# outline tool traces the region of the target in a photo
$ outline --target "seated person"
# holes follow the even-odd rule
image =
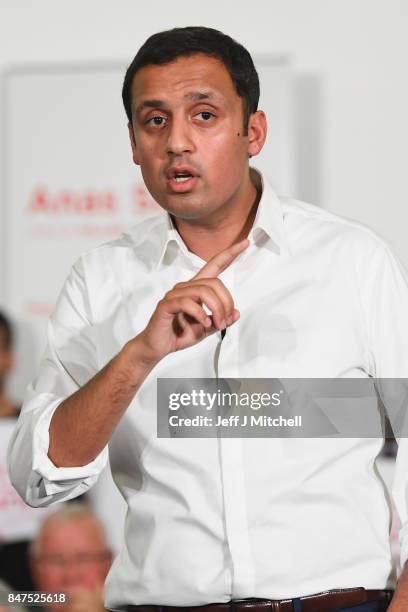
[[[13,336],[14,332],[11,323],[4,313],[0,311],[0,579],[9,585],[11,589],[18,591],[31,591],[33,587],[27,560],[28,547],[39,526],[46,516],[53,512],[53,508],[31,508],[23,502],[12,486],[7,473],[6,458],[8,444],[16,424],[20,406],[10,397],[7,387],[8,379],[13,369],[15,361]]]
[[[55,602],[46,605],[47,612],[101,612],[105,610],[103,602],[103,586],[112,561],[112,554],[107,545],[104,530],[96,516],[84,505],[72,502],[56,512],[45,520],[30,549],[30,559],[35,590],[43,592],[65,592],[69,598],[66,604]]]

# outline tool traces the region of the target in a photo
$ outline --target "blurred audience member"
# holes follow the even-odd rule
[[[22,501],[11,484],[7,473],[6,460],[7,447],[16,424],[19,407],[8,395],[7,386],[7,380],[14,366],[15,360],[13,350],[13,328],[7,317],[0,310],[0,577],[14,589],[18,591],[33,589],[27,558],[27,552],[29,544],[44,518],[52,512],[52,508],[41,509],[37,508],[31,508]]]
[[[82,504],[70,503],[46,519],[30,548],[30,559],[34,584],[37,591],[48,592],[65,592],[69,599],[67,604],[56,603],[47,605],[46,612],[101,612],[105,610],[103,603],[103,586],[112,561],[112,554],[107,545],[103,527],[95,515]]]
[[[14,363],[13,344],[13,334],[11,325],[5,315],[0,311],[0,418],[14,417],[18,415],[18,408],[7,395],[6,384],[7,378],[13,367]]]

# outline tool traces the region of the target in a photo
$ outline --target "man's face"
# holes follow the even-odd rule
[[[239,194],[245,177],[248,172],[248,155],[257,153],[248,136],[243,136],[243,99],[237,94],[230,76],[224,64],[217,59],[203,54],[194,54],[161,66],[147,65],[137,72],[132,84],[132,123],[129,127],[135,164],[140,164],[146,186],[156,201],[169,212],[184,219],[205,219]]]
[[[107,549],[98,524],[89,517],[82,517],[71,520],[50,522],[45,528],[40,539],[38,555],[32,558],[33,577],[36,589],[42,591],[74,593],[81,588],[91,591],[102,590],[106,576],[111,564],[111,554]],[[61,603],[49,607],[50,610],[62,610]]]

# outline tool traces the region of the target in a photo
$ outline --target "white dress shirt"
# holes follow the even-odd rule
[[[108,445],[113,477],[128,505],[123,544],[107,578],[105,606],[116,610],[125,604],[196,605],[250,597],[277,599],[302,596],[330,589],[356,587],[383,588],[389,585],[392,564],[389,538],[390,510],[375,463],[383,439],[165,438],[156,437],[156,377],[216,377],[278,377],[407,377],[408,285],[404,272],[383,241],[365,227],[308,204],[277,196],[265,180],[262,196],[250,235],[251,245],[220,275],[241,314],[240,320],[228,329],[223,341],[219,332],[190,348],[167,356],[152,370],[128,408]],[[40,506],[75,497],[92,486],[107,461],[108,447],[86,467],[56,468],[47,456],[49,423],[57,406],[98,372],[133,337],[144,329],[157,303],[176,282],[189,280],[206,263],[187,249],[166,212],[142,222],[120,238],[88,252],[73,266],[48,325],[48,345],[37,379],[30,385],[9,454],[11,479],[29,505]],[[401,518],[402,563],[408,556],[407,484],[408,472],[407,442],[400,443],[394,496]]]

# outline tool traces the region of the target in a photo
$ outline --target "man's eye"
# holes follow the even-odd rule
[[[161,116],[155,116],[151,118],[145,123],[152,125],[160,126],[164,124],[165,120],[165,118]]]
[[[202,111],[195,116],[201,116],[203,121],[208,121],[213,117],[214,117],[213,113],[212,113],[208,111]]]

